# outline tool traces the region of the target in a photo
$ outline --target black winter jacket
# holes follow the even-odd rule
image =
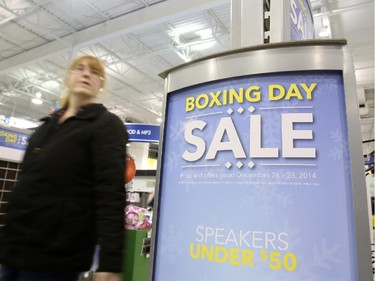
[[[5,226],[0,238],[0,263],[27,270],[65,272],[72,271],[85,271],[90,268],[96,244],[100,244],[99,271],[120,272],[122,264],[125,196],[124,179],[125,151],[127,135],[124,125],[118,117],[111,113],[101,104],[90,104],[81,108],[75,116],[68,119],[62,124],[58,124],[58,112],[44,119],[44,124],[40,126],[30,138],[21,168],[22,174],[11,196],[5,220]]]

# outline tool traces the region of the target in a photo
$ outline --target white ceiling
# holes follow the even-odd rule
[[[148,123],[157,123],[156,119],[160,116],[163,96],[164,82],[157,74],[184,62],[230,49],[230,0],[34,0],[0,0],[0,115],[16,117],[35,121],[48,113],[50,109],[60,97],[64,70],[71,58],[81,53],[97,55],[104,61],[109,75],[107,93],[102,98],[103,103],[112,111],[125,121]],[[331,38],[345,38],[353,53],[357,81],[361,103],[368,105],[361,117],[363,140],[374,139],[374,0],[312,0],[317,39],[323,28],[329,26],[331,30]],[[211,46],[203,51],[195,41],[203,39],[197,32],[211,30],[213,36],[205,41]],[[35,105],[31,101],[39,91],[42,95],[43,105]],[[366,151],[373,149],[373,143],[369,143]],[[186,32],[178,34],[183,28]]]

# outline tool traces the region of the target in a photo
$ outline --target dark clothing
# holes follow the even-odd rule
[[[82,107],[74,117],[68,118],[63,124],[58,124],[59,113],[44,119],[44,124],[39,127],[30,139],[21,168],[22,174],[11,197],[6,216],[4,230],[0,238],[0,263],[26,270],[61,272],[89,270],[97,242],[101,246],[98,271],[121,272],[123,244],[125,195],[124,182],[125,149],[127,134],[124,125],[118,117],[111,113],[101,104],[92,104]]]
[[[0,281],[77,281],[80,273],[78,272],[57,273],[51,272],[38,272],[23,270],[18,270],[12,267],[6,266],[0,269]]]

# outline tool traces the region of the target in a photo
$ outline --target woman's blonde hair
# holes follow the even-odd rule
[[[71,71],[77,67],[83,60],[87,61],[90,68],[93,69],[98,72],[101,78],[101,89],[104,89],[106,81],[106,75],[105,68],[101,60],[98,58],[94,56],[88,55],[84,55],[76,57],[72,62],[71,62],[69,67],[67,68],[64,80],[65,88],[67,79],[70,74]],[[65,90],[65,93],[61,99],[60,104],[60,108],[67,108],[69,104],[69,92]]]

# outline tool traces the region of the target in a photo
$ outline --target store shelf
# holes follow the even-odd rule
[[[135,177],[136,176],[137,177],[156,177],[156,172],[158,171],[154,170],[138,170],[137,169]]]
[[[9,197],[11,194],[18,179],[20,170],[20,164],[6,161],[0,161],[0,233],[4,223],[4,216],[6,212],[6,207],[8,203]]]
[[[150,194],[152,194],[155,192],[156,176],[156,170],[137,170],[135,176],[130,183],[125,185],[127,196],[127,203],[131,204],[135,204],[145,208],[147,204]]]

